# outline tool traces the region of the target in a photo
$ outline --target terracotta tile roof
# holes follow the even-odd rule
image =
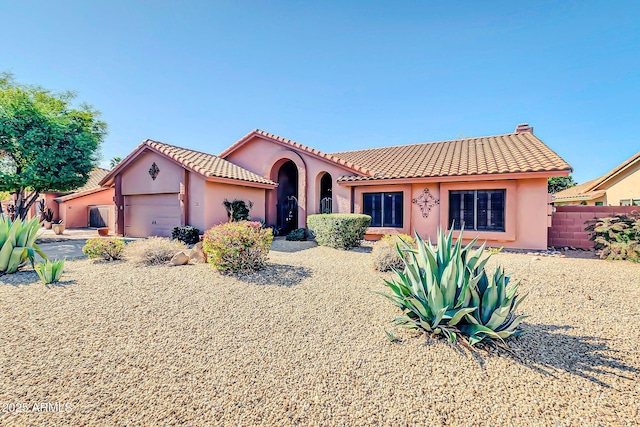
[[[317,157],[339,165],[351,170],[356,173],[367,175],[371,173],[366,169],[349,161],[330,154],[324,153],[320,151],[283,137],[278,136],[259,129],[255,129],[240,139],[222,152],[219,156],[225,158],[243,145],[256,135],[264,137],[286,146],[300,150]]]
[[[333,153],[333,156],[358,165],[371,171],[373,176],[346,176],[339,178],[339,181],[348,182],[381,179],[415,178],[533,172],[555,172],[572,170],[570,165],[530,132],[522,132],[502,135],[457,140],[370,149]]]
[[[171,145],[151,140],[145,140],[142,144],[153,148],[178,162],[183,165],[201,174],[206,177],[216,177],[276,186],[277,184],[270,180],[241,167],[219,157],[214,155]]]
[[[553,197],[553,201],[560,201],[583,200],[590,200],[595,199],[604,195],[605,191],[601,190],[589,191],[593,186],[600,178],[595,179],[582,184],[579,184],[554,194]]]
[[[96,167],[89,173],[89,177],[86,183],[81,187],[74,191],[74,193],[78,193],[96,189],[101,187],[99,184],[102,179],[107,176],[110,171],[106,169],[98,167]]]

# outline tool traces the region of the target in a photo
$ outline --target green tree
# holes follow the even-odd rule
[[[38,86],[18,84],[10,73],[0,73],[0,191],[7,191],[15,195],[16,202],[15,207],[17,217],[25,218],[30,208],[42,192],[56,191],[65,192],[73,190],[85,184],[99,157],[99,147],[107,132],[107,124],[100,120],[100,113],[87,104],[82,104],[76,108],[71,104],[76,95],[72,92],[55,93]]]
[[[558,192],[574,186],[577,184],[571,175],[564,177],[552,177],[548,179],[548,193],[554,194]]]
[[[122,159],[123,158],[115,156],[117,157],[113,157],[110,161],[110,168],[112,169],[116,167],[122,160]]]

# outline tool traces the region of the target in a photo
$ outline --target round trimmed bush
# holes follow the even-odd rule
[[[369,215],[357,214],[316,214],[307,216],[307,224],[309,229],[315,237],[316,242],[320,245],[343,249],[349,249],[360,246],[365,234],[371,223],[371,218]]]
[[[264,268],[273,238],[271,228],[262,228],[262,224],[258,222],[240,221],[226,223],[215,226],[205,232],[203,243],[203,250],[207,255],[209,263],[215,268],[222,272],[231,273],[245,272],[257,270]]]

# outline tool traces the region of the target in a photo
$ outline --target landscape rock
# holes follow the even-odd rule
[[[169,262],[168,266],[172,266],[185,265],[189,263],[190,258],[189,254],[184,251],[180,251],[173,256]]]
[[[189,253],[189,261],[196,264],[201,263],[206,263],[207,261],[207,257],[202,248],[202,242],[197,242],[199,243],[195,244]]]

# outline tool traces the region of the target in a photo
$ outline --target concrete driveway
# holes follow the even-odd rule
[[[83,258],[87,256],[82,252],[82,248],[85,244],[86,240],[77,240],[70,240],[62,242],[43,243],[39,244],[40,249],[52,260],[55,259],[62,259],[64,258],[71,259]]]

